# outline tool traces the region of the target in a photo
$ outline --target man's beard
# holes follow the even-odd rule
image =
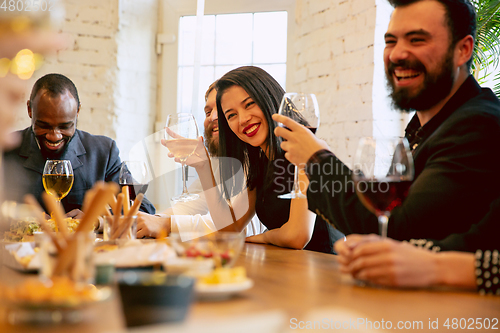
[[[390,62],[386,71],[387,86],[391,92],[392,103],[394,107],[404,112],[421,111],[427,110],[434,106],[445,98],[450,92],[453,86],[454,79],[453,76],[453,55],[454,47],[450,47],[443,59],[442,63],[435,67],[442,70],[438,72],[428,72],[423,64],[417,60],[405,60],[398,63],[394,63]],[[396,89],[394,79],[392,75],[394,68],[399,66],[404,68],[413,69],[425,75],[425,78],[420,89],[415,93],[411,93],[408,88],[402,88]]]
[[[216,157],[214,156],[218,156],[218,147],[219,149],[218,134],[216,139],[213,135],[212,128],[213,126],[209,125],[204,131],[205,143],[205,145],[210,155],[211,156]]]

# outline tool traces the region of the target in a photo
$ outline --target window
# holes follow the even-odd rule
[[[287,39],[287,11],[271,12],[211,15],[204,15],[201,52],[198,108],[192,108],[193,79],[196,25],[196,16],[182,16],[179,25],[178,80],[177,112],[193,112],[201,129],[204,117],[203,109],[204,105],[204,94],[210,84],[225,73],[235,68],[246,65],[258,66],[269,72],[285,89],[286,75]]]

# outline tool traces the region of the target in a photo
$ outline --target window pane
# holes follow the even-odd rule
[[[283,89],[286,90],[286,64],[277,64],[273,65],[259,65],[257,66],[263,69],[267,72],[275,79],[276,79]]]
[[[216,18],[216,50],[215,63],[218,65],[243,64],[249,64],[252,60],[252,14],[231,14],[227,15],[218,15]]]
[[[193,66],[194,64],[195,43],[196,31],[196,16],[185,16],[180,19],[179,32],[179,60],[178,62],[179,66]],[[215,37],[215,15],[208,15],[203,17],[202,39],[201,46],[201,64],[214,64]]]
[[[177,112],[191,112],[192,93],[193,79],[193,67],[189,66],[190,67],[180,67],[178,73],[178,103]],[[167,110],[167,114],[173,113],[173,110]]]
[[[215,58],[215,15],[210,15],[208,16],[204,16],[203,29],[202,35],[201,65],[213,65]]]
[[[226,73],[233,69],[240,67],[240,65],[233,65],[229,66],[216,66],[215,69],[215,76],[217,79],[221,77]]]
[[[194,48],[195,42],[196,16],[187,16],[180,19],[179,30],[179,61],[178,59],[179,66],[190,65],[194,65]]]
[[[254,54],[253,59],[254,63],[274,63],[278,62],[282,63],[286,63],[287,31],[287,12],[271,12],[269,13],[256,13],[254,16]]]
[[[178,113],[183,112],[193,113],[196,119],[200,132],[202,136],[203,130],[205,95],[207,88],[215,81],[214,70],[214,66],[202,66],[200,69],[200,77],[198,91],[198,106],[192,110],[191,106],[193,101],[193,79],[194,67],[189,66],[179,68],[178,77],[179,78],[178,83],[179,90],[178,91],[178,106],[177,111]],[[167,110],[167,113],[172,113],[172,110]]]

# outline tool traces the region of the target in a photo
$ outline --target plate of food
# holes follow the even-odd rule
[[[195,291],[197,296],[202,299],[217,300],[223,300],[237,295],[244,291],[253,287],[253,281],[246,276],[246,271],[244,267],[235,267],[231,268],[221,267],[216,269],[211,273],[199,278],[195,286]]]
[[[89,284],[78,284],[65,277],[52,277],[54,278],[44,280],[37,278],[30,278],[15,286],[0,286],[0,299],[4,301],[8,308],[8,319],[11,324],[42,324],[66,322],[73,323],[83,321],[85,318],[83,310],[87,307],[108,300],[112,297],[112,289],[109,287],[99,287]]]
[[[111,296],[112,292],[111,288],[107,287],[97,287],[91,284],[85,284],[77,283],[66,277],[53,277],[46,280],[36,277],[26,279],[21,283],[14,286],[0,286],[0,294],[3,299],[13,307],[27,309],[45,309],[49,310],[82,308],[89,305],[108,300]]]

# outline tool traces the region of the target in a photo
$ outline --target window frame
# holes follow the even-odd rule
[[[179,21],[182,16],[196,15],[196,1],[176,0],[163,0],[159,25],[159,30],[164,36],[168,36],[173,42],[163,44],[159,61],[161,72],[158,85],[160,92],[158,95],[157,130],[162,129],[168,115],[177,111],[178,61],[178,47]],[[289,46],[293,37],[293,30],[295,14],[295,0],[242,0],[238,1],[230,0],[211,0],[205,2],[205,15],[215,15],[222,14],[284,11],[288,11],[287,36],[287,63],[286,84],[288,87],[291,83],[288,68],[294,68],[294,57]],[[197,110],[197,112],[203,113],[203,110]]]

